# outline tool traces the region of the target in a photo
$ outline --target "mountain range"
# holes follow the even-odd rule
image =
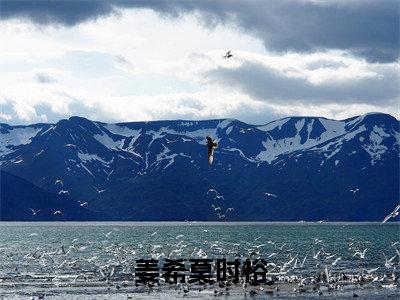
[[[399,202],[399,164],[400,122],[390,114],[372,113],[342,120],[333,120],[320,117],[289,117],[261,125],[252,125],[233,119],[225,119],[194,121],[178,120],[108,124],[77,117],[61,120],[55,124],[37,124],[22,126],[0,125],[0,145],[1,183],[0,220],[61,220],[182,221],[186,220],[219,221],[381,221]],[[210,166],[207,160],[206,135],[216,138],[219,145],[215,152],[214,163]],[[31,209],[40,211],[34,215]],[[63,214],[54,214],[58,209]]]

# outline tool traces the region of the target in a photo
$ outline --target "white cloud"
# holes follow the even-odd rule
[[[329,51],[306,54],[287,53],[278,55],[265,50],[261,41],[234,29],[220,25],[214,29],[204,29],[193,16],[186,15],[180,19],[161,18],[149,10],[127,10],[120,16],[113,16],[72,27],[38,27],[15,20],[3,22],[3,44],[5,59],[2,91],[3,107],[0,119],[11,123],[52,122],[75,114],[97,120],[114,122],[181,118],[186,119],[198,119],[231,117],[258,124],[289,115],[318,115],[328,117],[343,118],[371,111],[381,111],[400,116],[389,97],[377,101],[361,99],[362,92],[357,85],[358,81],[382,82],[390,87],[395,79],[387,77],[398,72],[398,64],[372,64],[341,51]],[[263,73],[249,81],[242,67],[247,64],[275,72],[280,75],[274,85],[265,90]],[[299,98],[289,99],[286,94],[276,90],[278,85],[289,88],[294,79],[299,81]],[[339,98],[344,87],[357,97],[357,104]],[[224,52],[231,49],[234,55],[232,59],[221,59]],[[336,91],[332,88],[321,97],[321,87],[334,86]],[[388,94],[388,89],[376,93],[384,96]],[[308,93],[300,93],[306,84]],[[313,88],[318,92],[313,100]],[[9,115],[17,116],[10,120]]]

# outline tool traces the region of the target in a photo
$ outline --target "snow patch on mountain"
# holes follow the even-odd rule
[[[266,132],[271,131],[277,127],[278,127],[279,130],[281,130],[282,126],[290,120],[290,118],[284,118],[279,120],[273,121],[265,125],[259,126],[256,128],[258,129]]]
[[[169,160],[169,161],[165,167],[162,169],[165,169],[169,167],[170,165],[174,163],[175,159],[175,157],[179,156],[175,152],[175,154],[168,155],[171,151],[170,149],[163,144],[162,145],[164,148],[162,152],[158,154],[157,154],[156,158],[156,162],[160,162],[164,160]]]
[[[230,119],[226,119],[222,121],[218,124],[217,128],[219,128],[223,129],[227,127],[231,124],[232,120]]]
[[[79,158],[83,163],[95,161],[98,161],[105,165],[109,165],[112,160],[111,161],[107,161],[101,158],[97,155],[96,154],[92,154],[86,153],[78,152],[78,156]]]
[[[215,137],[218,141],[217,132],[217,128],[205,128],[199,129],[192,131],[179,131],[172,129],[169,127],[162,127],[157,131],[148,131],[145,133],[153,135],[153,140],[157,139],[158,138],[165,137],[166,134],[179,135],[187,137],[194,139],[198,141],[202,141],[205,140],[206,136],[209,135]]]
[[[1,133],[0,146],[0,152],[3,156],[13,152],[14,150],[9,147],[13,147],[30,144],[32,139],[41,131],[41,128],[27,127],[21,128],[15,128],[10,130],[6,133]]]
[[[390,137],[390,135],[384,131],[384,129],[375,125],[374,125],[372,130],[369,136],[370,143],[367,143],[362,145],[363,149],[371,156],[371,163],[373,166],[376,161],[381,159],[384,153],[386,152],[387,148],[382,142],[385,138]]]
[[[116,135],[118,135],[126,137],[134,137],[135,139],[136,140],[140,135],[142,131],[141,129],[139,130],[135,130],[128,128],[128,127],[115,124],[107,124],[103,127],[112,133]]]
[[[346,123],[341,121],[330,120],[328,119],[320,118],[318,119],[323,126],[326,130],[326,131],[321,134],[320,140],[322,141],[326,141],[337,136],[342,135],[346,133]]]

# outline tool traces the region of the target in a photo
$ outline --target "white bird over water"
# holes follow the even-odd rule
[[[57,179],[57,181],[56,179],[54,184],[58,184],[58,183],[62,185],[60,186],[64,186],[63,181],[61,179]]]
[[[216,207],[215,205],[211,205],[211,206],[214,210],[215,211],[220,211],[221,209],[221,207]]]
[[[360,190],[357,188],[355,189],[350,189],[349,191],[353,193],[354,194],[358,192]]]
[[[78,201],[81,207],[88,205],[88,202],[84,202]]]
[[[55,211],[54,211],[53,215],[61,215],[62,216],[63,215],[61,211],[59,210]]]
[[[34,209],[30,208],[29,208],[32,212],[33,215],[37,215],[38,212],[40,212],[40,209],[35,211]]]
[[[214,196],[214,200],[224,199],[224,196],[218,195],[215,197]]]
[[[114,228],[104,236],[109,237],[114,231],[118,231],[118,229],[117,228]]]
[[[60,190],[58,194],[66,194],[70,195],[68,190]]]
[[[94,186],[92,187],[98,192],[96,193],[100,193],[99,194],[105,191],[105,189],[102,189],[100,190]]]
[[[353,257],[358,256],[362,259],[366,258],[365,257],[366,251],[369,249],[368,248],[364,249],[361,253],[361,251],[356,251],[353,255]]]
[[[388,215],[385,218],[382,222],[382,224],[386,222],[391,218],[396,218],[394,217],[398,216],[400,207],[400,203],[399,205],[397,205],[393,211]]]
[[[264,195],[268,197],[272,197],[276,198],[278,197],[274,194],[266,192],[264,192]]]
[[[376,267],[378,268],[372,268],[374,269],[367,270],[367,274],[370,274],[377,271],[380,267]]]
[[[216,189],[211,188],[211,190],[210,188],[207,192],[207,194],[212,193],[216,193],[214,194],[218,195],[218,193]]]
[[[337,264],[341,259],[340,257],[336,259],[332,264],[332,266],[336,266]]]

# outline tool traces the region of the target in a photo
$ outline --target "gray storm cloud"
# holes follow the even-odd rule
[[[270,103],[285,105],[292,103],[324,104],[351,104],[394,105],[399,100],[400,90],[399,84],[400,78],[397,67],[383,67],[376,76],[370,76],[344,81],[336,80],[325,81],[319,84],[313,84],[303,77],[297,77],[289,76],[277,70],[261,64],[245,61],[239,68],[225,68],[221,67],[207,71],[204,75],[209,81],[235,89],[238,89],[256,99]]]
[[[235,1],[231,0],[211,1],[115,1],[15,1],[1,0],[1,15],[3,19],[18,18],[28,19],[36,24],[72,26],[77,24],[113,14],[117,14],[124,9],[135,8],[146,8],[151,9],[167,17],[175,18],[185,14],[197,14],[202,25],[211,27],[221,24],[234,25],[240,30],[260,38],[268,50],[279,52],[310,52],[328,49],[339,49],[348,51],[371,62],[392,62],[399,59],[399,1],[320,1],[291,1],[287,0],[271,1]]]

